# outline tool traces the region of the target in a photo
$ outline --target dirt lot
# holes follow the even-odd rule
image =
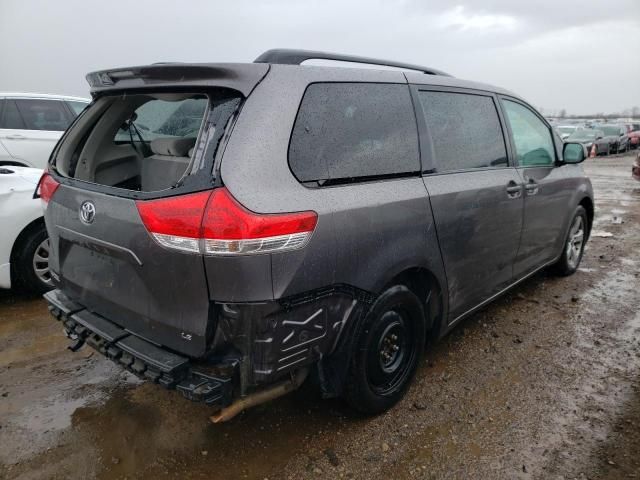
[[[0,477],[25,479],[74,478],[270,478],[414,478],[619,479],[640,477],[640,184],[630,178],[631,155],[588,160],[585,167],[595,186],[597,204],[595,234],[588,245],[580,271],[570,278],[556,278],[542,272],[464,323],[428,353],[407,396],[395,409],[377,418],[353,419],[340,401],[319,401],[306,390],[249,411],[226,425],[209,424],[207,407],[187,402],[177,394],[138,381],[87,348],[75,354],[65,349],[67,342],[41,300],[0,293]]]

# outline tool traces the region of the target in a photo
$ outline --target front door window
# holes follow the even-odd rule
[[[503,100],[503,104],[512,133],[515,147],[518,165],[523,167],[536,166],[552,166],[555,162],[555,150],[550,130],[544,122],[528,108],[518,103],[507,100]]]

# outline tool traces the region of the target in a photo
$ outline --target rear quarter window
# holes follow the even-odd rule
[[[14,100],[10,99],[4,100],[4,105],[2,111],[2,118],[0,118],[0,128],[7,129],[25,129],[26,127],[24,122],[19,112]]]
[[[63,131],[67,129],[71,121],[71,119],[65,108],[64,103],[60,100],[26,99],[16,99],[15,103],[26,129],[31,130],[58,131]]]
[[[396,84],[332,83],[316,83],[308,87],[302,100],[292,133],[289,150],[289,164],[293,173],[300,182],[316,182],[321,185],[330,182],[339,183],[374,177],[401,175],[420,171],[417,128],[408,86]]]

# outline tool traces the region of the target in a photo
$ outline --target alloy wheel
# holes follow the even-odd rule
[[[577,266],[581,256],[584,243],[584,237],[585,233],[583,217],[579,215],[575,217],[575,218],[570,229],[566,246],[566,250],[567,264],[571,269],[575,269]]]
[[[50,243],[48,238],[39,244],[35,251],[32,262],[34,272],[37,278],[45,285],[52,285],[52,281],[49,266]]]

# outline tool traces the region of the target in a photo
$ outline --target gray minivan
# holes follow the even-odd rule
[[[455,324],[540,269],[550,266],[563,276],[577,271],[591,227],[594,209],[592,188],[579,163],[586,158],[583,146],[561,141],[544,118],[521,98],[502,89],[462,80],[430,68],[366,58],[293,50],[271,50],[250,64],[158,64],[89,73],[93,101],[58,142],[39,187],[51,242],[50,270],[56,289],[46,295],[52,314],[61,320],[75,350],[86,343],[135,374],[216,408],[215,421],[230,419],[241,410],[296,389],[306,378],[314,377],[325,397],[343,396],[356,409],[367,414],[385,411],[401,398],[413,375],[426,343],[444,336]],[[308,66],[301,63],[315,58],[398,67],[394,70]]]

